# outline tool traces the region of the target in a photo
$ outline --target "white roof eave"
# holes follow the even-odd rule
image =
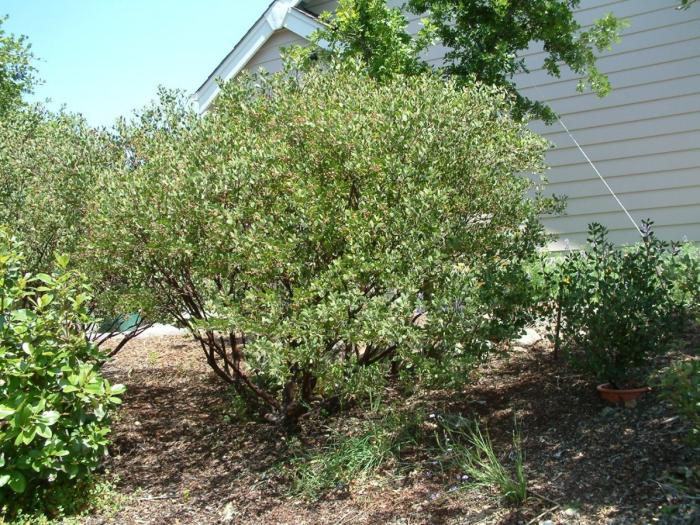
[[[323,27],[323,24],[311,15],[295,8],[301,0],[278,0],[273,2],[263,15],[212,73],[191,98],[200,114],[206,112],[219,91],[219,80],[227,81],[233,78],[238,74],[275,32],[281,29],[286,29],[306,39],[310,37],[313,32]]]

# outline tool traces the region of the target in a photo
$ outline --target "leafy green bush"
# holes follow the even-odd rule
[[[50,271],[55,252],[71,256],[71,264],[84,273],[95,290],[89,308],[94,317],[119,318],[119,314],[141,311],[139,305],[128,302],[122,275],[107,272],[102,268],[84,263],[85,239],[90,226],[85,219],[96,195],[101,191],[102,177],[111,174],[113,165],[124,162],[123,147],[105,131],[91,128],[81,116],[67,113],[52,113],[38,106],[26,107],[22,106],[6,114],[0,122],[0,221],[22,244],[25,270],[37,273]],[[148,326],[150,322],[142,320],[135,333]],[[99,345],[112,335],[108,333],[95,341]],[[84,327],[91,332],[97,331],[99,325]],[[127,338],[121,342],[120,347],[127,342]]]
[[[37,495],[47,494],[83,480],[99,463],[104,454],[109,430],[109,411],[120,402],[118,395],[125,390],[122,385],[111,385],[99,375],[98,367],[102,356],[77,328],[88,321],[86,306],[91,298],[75,273],[66,271],[67,259],[60,256],[57,261],[58,269],[53,275],[25,273],[15,242],[0,230],[0,506],[16,507],[28,500],[47,499]]]
[[[0,122],[0,201],[0,220],[23,245],[26,269],[36,272],[45,271],[53,262],[54,253],[75,254],[88,226],[83,220],[98,186],[99,175],[115,160],[116,153],[108,134],[89,127],[82,117],[66,113],[55,114],[38,107],[27,107],[8,113]]]
[[[510,99],[498,90],[479,85],[461,89],[433,75],[396,77],[379,84],[350,64],[309,71],[301,81],[294,75],[242,77],[224,87],[210,113],[200,120],[171,96],[121,133],[133,160],[111,179],[91,219],[91,264],[128,277],[131,297],[151,309],[152,317],[168,319],[188,328],[204,347],[210,366],[246,399],[276,421],[293,423],[312,401],[353,395],[346,388],[360,372],[365,388],[392,375],[412,382],[424,375],[459,374],[495,343],[518,332],[529,296],[522,264],[545,239],[538,217],[542,202],[524,198],[532,183],[518,172],[540,172],[547,143],[510,117]]]
[[[36,70],[32,63],[34,58],[30,46],[25,36],[17,36],[6,33],[3,26],[9,17],[0,15],[0,120],[5,118],[6,113],[23,104],[22,95],[32,92],[34,87],[37,83]]]
[[[667,263],[674,285],[673,293],[675,300],[681,304],[688,314],[690,318],[700,322],[700,249],[695,245],[691,243],[686,243],[681,246],[677,250]]]
[[[683,321],[683,307],[674,297],[674,279],[669,260],[675,257],[675,250],[654,236],[650,222],[643,224],[644,241],[627,249],[615,247],[607,241],[607,229],[596,222],[589,227],[588,250],[570,253],[559,266],[555,275],[561,285],[559,300],[563,322],[562,340],[574,364],[597,377],[619,388],[634,380],[635,369],[648,364],[650,358],[668,349],[669,343],[677,337]]]
[[[661,383],[661,395],[668,400],[679,414],[689,424],[689,439],[694,442],[700,442],[700,361],[694,360],[679,364],[669,370],[663,377]]]

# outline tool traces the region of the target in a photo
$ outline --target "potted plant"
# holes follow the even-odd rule
[[[596,223],[589,225],[588,249],[570,253],[559,266],[557,274],[560,285],[558,296],[561,322],[560,334],[562,346],[574,365],[602,381],[598,388],[601,397],[613,403],[629,403],[649,390],[643,379],[645,370],[652,357],[666,350],[678,332],[683,321],[682,308],[674,299],[671,267],[677,248],[659,240],[653,234],[650,221],[645,221],[641,226],[642,241],[628,248],[617,248],[608,241],[606,228]]]

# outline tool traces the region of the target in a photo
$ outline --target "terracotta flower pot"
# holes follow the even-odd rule
[[[605,384],[597,385],[597,390],[602,399],[611,403],[616,404],[622,403],[626,406],[634,406],[638,398],[652,389],[648,386],[639,388],[623,389],[619,389],[613,388],[611,384],[607,383]]]

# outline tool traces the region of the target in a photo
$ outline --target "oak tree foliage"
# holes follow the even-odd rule
[[[22,96],[31,92],[38,81],[35,74],[36,70],[33,64],[34,57],[31,51],[31,47],[25,36],[17,36],[6,32],[2,26],[8,20],[7,16],[0,16],[0,119],[4,117],[8,110],[22,104]]]
[[[583,26],[573,15],[581,0],[408,0],[406,7],[408,12],[424,17],[415,38],[407,30],[407,20],[400,8],[388,7],[386,0],[340,0],[335,13],[323,13],[320,18],[327,26],[312,37],[313,46],[304,53],[316,56],[354,57],[363,59],[370,74],[377,78],[396,73],[414,73],[433,67],[423,59],[431,45],[439,43],[447,48],[443,64],[437,69],[461,84],[477,81],[505,88],[516,100],[513,110],[516,117],[542,118],[550,123],[555,117],[553,111],[543,103],[519,93],[512,76],[540,67],[550,76],[559,77],[564,67],[570,68],[579,79],[577,90],[590,89],[601,97],[610,91],[609,79],[596,66],[596,54],[609,49],[617,42],[626,22],[609,13],[587,26]],[[529,62],[523,55],[531,44],[541,47],[545,54],[542,62]]]

